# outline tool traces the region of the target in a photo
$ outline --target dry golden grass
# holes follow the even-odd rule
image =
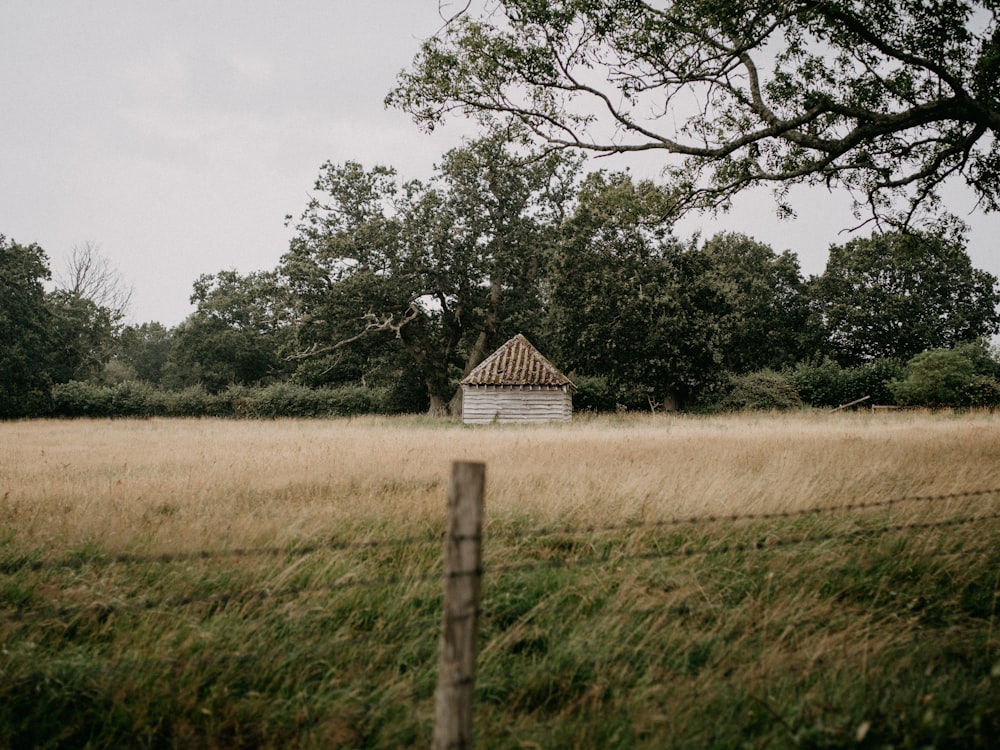
[[[347,531],[385,529],[405,533],[422,528],[440,528],[451,461],[475,460],[487,463],[487,518],[492,520],[523,519],[544,523],[600,524],[729,513],[760,513],[903,497],[1000,488],[1000,416],[988,414],[800,414],[700,418],[671,416],[579,418],[572,423],[546,426],[469,428],[450,422],[387,418],[317,421],[41,421],[0,423],[0,522],[23,542],[47,547],[96,542],[112,550],[179,551],[278,543]]]

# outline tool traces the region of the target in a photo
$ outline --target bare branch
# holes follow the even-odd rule
[[[56,272],[56,282],[64,290],[75,296],[92,301],[95,305],[108,309],[118,319],[124,318],[130,305],[134,287],[125,283],[120,273],[101,252],[98,245],[88,241],[74,247],[65,261],[65,272]]]
[[[357,334],[330,344],[322,345],[315,343],[305,349],[286,355],[285,360],[290,361],[295,361],[307,359],[322,354],[331,353],[373,334],[379,332],[393,332],[396,338],[402,338],[402,329],[419,315],[420,311],[415,305],[411,303],[404,314],[400,316],[398,322],[394,313],[384,313],[380,316],[372,311],[367,312],[363,317],[366,322],[364,328]],[[300,320],[300,325],[306,322]]]

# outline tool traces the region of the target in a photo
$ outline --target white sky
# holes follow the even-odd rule
[[[441,26],[437,0],[169,0],[5,0],[0,13],[0,233],[21,243],[38,242],[47,252],[53,272],[59,272],[73,246],[92,241],[134,287],[132,319],[175,325],[189,315],[192,284],[199,275],[233,268],[241,272],[275,268],[291,237],[283,217],[300,214],[323,161],[394,165],[405,178],[427,176],[442,154],[472,130],[455,121],[426,136],[401,112],[383,109],[383,98],[424,40]],[[768,193],[743,197],[729,216],[686,221],[679,229],[681,237],[699,228],[706,237],[722,229],[744,232],[778,249],[795,251],[806,275],[823,272],[828,245],[847,241],[838,231],[854,224],[846,199],[822,192],[796,193],[797,221],[777,221]],[[1000,277],[1000,217],[975,215],[969,249],[975,265]],[[972,210],[975,200],[965,191],[955,190],[948,207],[962,216]],[[653,176],[662,162],[650,156],[633,171]],[[602,159],[598,166],[615,169],[625,165]]]

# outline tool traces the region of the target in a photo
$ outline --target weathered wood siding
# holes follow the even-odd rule
[[[511,423],[567,421],[572,419],[572,395],[568,388],[555,387],[549,388],[518,386],[475,386],[463,385],[462,421],[468,424]]]

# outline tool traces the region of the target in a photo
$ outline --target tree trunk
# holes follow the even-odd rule
[[[430,416],[440,417],[441,416],[449,416],[449,407],[448,400],[438,395],[430,395],[430,402],[427,414]]]
[[[464,369],[464,375],[468,375],[472,370],[485,360],[489,353],[486,348],[489,338],[498,330],[499,310],[501,302],[502,285],[500,273],[494,272],[491,283],[489,303],[484,324],[468,356]]]
[[[459,416],[462,414],[463,402],[463,391],[461,387],[459,387],[448,403],[448,410],[451,415]]]

